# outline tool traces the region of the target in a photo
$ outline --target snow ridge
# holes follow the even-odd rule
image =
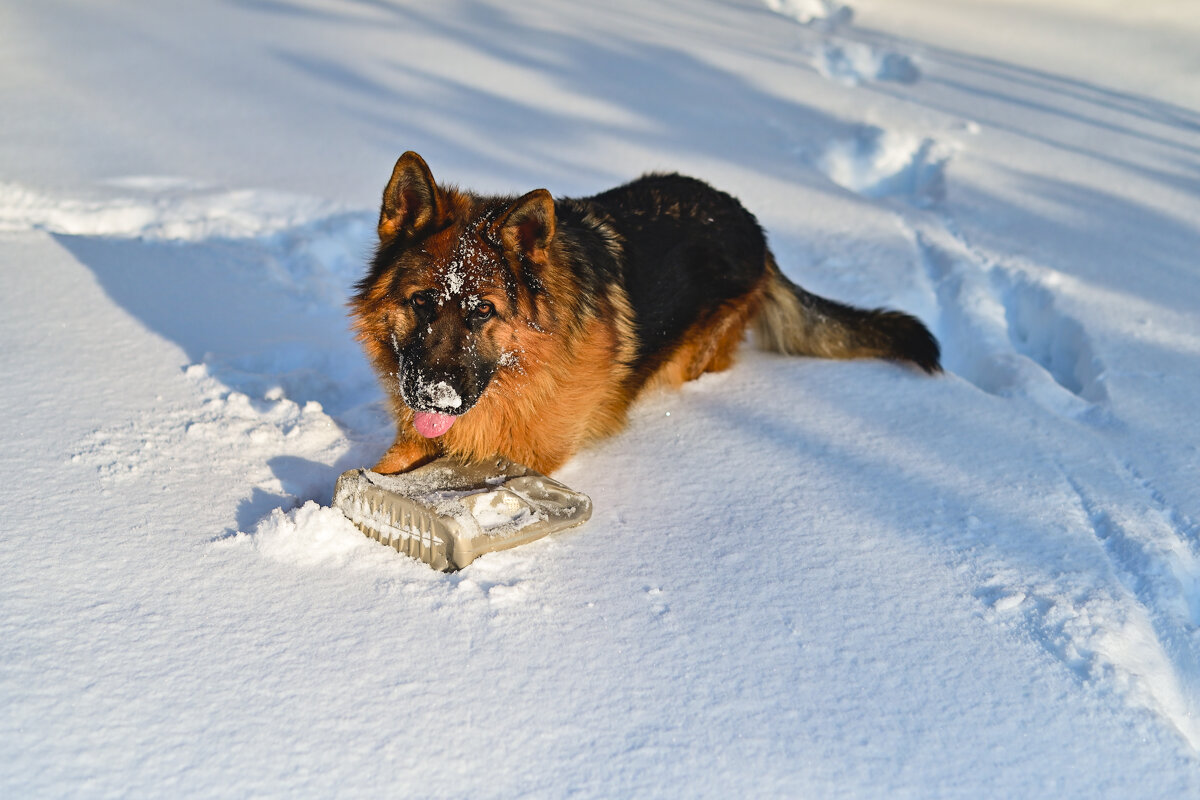
[[[232,239],[267,236],[341,213],[345,210],[327,201],[268,190],[220,190],[180,179],[148,179],[119,181],[117,189],[128,193],[121,197],[104,196],[93,199],[51,196],[11,183],[0,183],[0,231],[44,230],[60,234],[185,241],[225,238]]]

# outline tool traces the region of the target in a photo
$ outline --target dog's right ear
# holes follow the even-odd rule
[[[437,186],[425,161],[416,152],[408,151],[397,160],[390,181],[384,190],[377,232],[382,243],[400,236],[407,238],[430,227],[440,220],[445,204],[441,191]]]

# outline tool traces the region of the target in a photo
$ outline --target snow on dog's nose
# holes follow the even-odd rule
[[[435,383],[421,383],[418,388],[419,401],[447,413],[462,406],[462,400],[458,393],[451,385],[444,381],[439,381]]]

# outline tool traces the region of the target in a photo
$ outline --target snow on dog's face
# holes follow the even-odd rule
[[[384,195],[379,225],[380,245],[368,275],[360,283],[353,303],[359,336],[378,369],[412,414],[413,428],[428,439],[442,435],[481,399],[499,371],[518,369],[523,331],[538,330],[535,295],[545,290],[536,277],[538,260],[545,258],[547,245],[554,232],[554,206],[549,193],[539,189],[513,201],[482,201],[476,196],[436,186],[420,156],[408,152],[399,160]]]
[[[389,294],[395,301],[391,311],[391,346],[397,358],[397,382],[402,399],[414,413],[416,431],[427,437],[442,435],[456,417],[473,407],[489,384],[498,366],[502,350],[496,334],[503,335],[504,321],[512,312],[505,285],[502,253],[475,228],[451,225],[401,254],[394,269]]]

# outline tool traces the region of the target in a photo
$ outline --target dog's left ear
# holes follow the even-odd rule
[[[546,260],[546,250],[553,239],[556,231],[556,218],[553,196],[545,189],[536,189],[517,199],[493,225],[493,231],[507,250],[523,254],[537,263]]]

